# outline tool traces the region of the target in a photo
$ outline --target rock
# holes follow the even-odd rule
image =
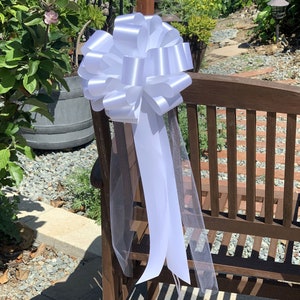
[[[7,283],[9,280],[9,270],[7,270],[9,269],[5,270],[3,274],[1,275],[0,276],[0,285]]]
[[[30,271],[26,269],[17,269],[16,272],[16,278],[19,280],[23,281],[27,279],[29,275]]]

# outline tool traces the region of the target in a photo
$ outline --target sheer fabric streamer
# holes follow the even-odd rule
[[[173,110],[167,114],[166,126],[172,154],[175,177],[183,227],[185,247],[187,251],[189,259],[193,260],[193,267],[198,286],[200,290],[200,295],[204,295],[209,290],[216,294],[218,287],[207,238],[207,233],[204,223],[198,196],[187,152],[185,146],[178,124],[175,111]],[[133,203],[134,194],[133,190],[136,190],[140,174],[138,170],[129,170],[129,164],[124,164],[120,167],[121,156],[130,154],[130,157],[136,159],[134,153],[134,140],[130,129],[127,124],[125,131],[126,141],[120,145],[120,153],[118,153],[115,143],[113,143],[111,165],[111,220],[114,249],[119,261],[126,276],[132,276],[132,267],[131,260],[127,257],[131,250],[131,246],[134,235],[130,229],[130,225],[132,221],[134,202]],[[130,165],[137,165],[137,162],[131,161]],[[117,128],[116,135],[121,134]],[[126,199],[126,195],[130,195],[130,199]],[[120,127],[119,123],[114,126]],[[132,174],[130,178],[127,175]],[[174,279],[175,284],[178,281]]]

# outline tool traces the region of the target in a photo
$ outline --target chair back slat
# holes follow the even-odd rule
[[[246,213],[248,221],[253,221],[255,217],[255,211],[256,189],[256,111],[252,110],[247,110],[246,115],[246,153],[247,151],[246,158],[246,196],[247,194],[246,203]]]
[[[218,216],[220,208],[219,207],[219,199],[218,201],[219,196],[218,173],[218,168],[217,145],[217,127],[216,110],[216,106],[207,106],[207,124],[208,138],[209,172],[210,190],[212,202],[211,203],[211,216]]]
[[[111,138],[108,117],[106,116],[104,111],[96,112],[91,110],[96,141],[97,149],[99,156],[99,160],[101,168],[101,178],[103,186],[109,187],[110,162],[111,146]]]
[[[237,137],[236,114],[236,109],[228,108],[226,110],[226,117],[227,139],[227,157],[228,179],[228,214],[229,218],[236,218],[237,212],[237,153]]]
[[[130,151],[130,149],[127,144],[131,137],[131,128],[126,124],[115,122],[114,125],[115,138],[114,140],[116,143],[115,147],[115,151],[118,155],[118,165],[117,167],[121,170],[128,170],[129,176],[124,176],[123,173],[121,177],[122,183],[124,196],[124,200],[129,202],[125,205],[130,207],[134,192],[133,193],[133,188],[132,184],[134,181],[134,173],[130,171],[131,167],[129,166],[131,165],[130,161],[134,159],[133,157],[134,150]],[[114,149],[114,142],[113,147]]]
[[[283,223],[285,227],[290,227],[292,223],[292,212],[293,200],[294,178],[294,172],[295,154],[296,132],[296,125],[297,125],[296,121],[297,119],[295,114],[288,114],[287,117],[286,141],[285,167],[284,180],[285,178],[284,185],[284,195],[283,202],[284,200],[283,215]]]
[[[266,137],[266,156],[265,187],[265,222],[269,224],[273,223],[273,219],[274,189],[275,167],[275,153],[276,131],[276,113],[272,112],[267,112]]]
[[[296,235],[298,225],[294,226],[293,219],[295,215],[296,195],[294,188],[296,132],[296,116],[300,114],[300,92],[299,88],[280,84],[242,78],[232,78],[228,76],[192,74],[193,84],[181,93],[190,112],[187,115],[190,126],[188,130],[189,136],[193,131],[193,137],[190,137],[191,151],[191,161],[195,177],[197,179],[202,169],[201,183],[202,189],[202,197],[205,221],[209,229],[215,230],[219,227],[232,232],[276,238],[280,239],[286,236],[295,240],[299,239]],[[208,158],[197,159],[197,165],[196,169],[192,161],[196,161],[193,152],[199,154],[199,141],[191,142],[194,138],[197,112],[197,106],[205,106],[208,138]],[[219,116],[223,119],[226,111],[226,145],[227,155],[217,151]],[[286,123],[286,133],[279,133],[276,129],[277,122]],[[281,149],[282,140],[286,140],[286,149]],[[262,158],[265,158],[265,164],[258,164]],[[277,182],[284,184],[277,187]],[[224,174],[227,170],[227,181]],[[265,154],[260,150],[265,148]],[[244,164],[247,168],[244,173]],[[197,168],[199,160],[201,165]]]
[[[198,116],[197,105],[193,104],[187,104],[187,108],[188,130],[188,139],[190,151],[190,160],[193,174],[197,191],[200,199],[200,205],[202,205],[201,197],[202,193],[201,180],[201,172],[200,157],[201,155],[199,145],[199,137]]]

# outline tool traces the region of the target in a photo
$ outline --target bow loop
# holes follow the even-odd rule
[[[88,40],[81,49],[82,52],[84,56],[89,52],[99,52],[108,53],[112,47],[113,45],[113,38],[110,34],[106,32],[101,30],[97,30],[93,35],[93,38]]]
[[[179,93],[191,82],[187,79],[187,75],[182,75],[181,73],[192,68],[192,62],[190,52],[188,46],[183,43],[178,31],[170,25],[163,22],[159,16],[149,16],[145,17],[139,13],[124,15],[116,17],[114,32],[112,37],[109,33],[102,31],[96,31],[88,41],[83,48],[84,59],[80,66],[79,71],[80,76],[84,79],[83,83],[85,96],[93,102],[104,101],[104,95],[109,99],[115,99],[116,94],[120,95],[120,88],[139,87],[139,89],[131,89],[131,93],[123,92],[124,97],[131,97],[131,99],[126,99],[127,103],[132,103],[133,99],[138,102],[133,106],[138,107],[140,99],[140,87],[151,97],[155,97],[162,96],[167,99],[164,103],[170,107],[174,107],[174,101],[180,97]],[[124,119],[128,118],[127,112],[123,109],[118,111],[115,115],[112,111],[117,108],[110,108],[109,116],[114,120],[114,115],[120,120],[119,114],[124,112]],[[147,97],[148,100],[143,99],[140,101],[161,102],[156,99]],[[92,105],[93,108],[104,108],[106,105],[98,103],[97,105]],[[139,119],[138,110],[134,110],[134,118]],[[166,113],[169,110],[163,109]],[[156,92],[159,91],[160,95]]]

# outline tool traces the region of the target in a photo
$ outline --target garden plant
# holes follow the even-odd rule
[[[74,50],[74,38],[87,18],[94,17],[96,26],[103,26],[105,19],[102,12],[93,15],[92,6],[83,7],[85,1],[81,0],[77,2],[66,0],[49,0],[45,1],[31,0],[2,0],[0,4],[0,198],[1,202],[0,235],[16,240],[18,239],[18,232],[14,230],[16,217],[16,199],[11,200],[7,198],[3,188],[18,186],[23,179],[24,171],[19,163],[19,155],[25,155],[30,158],[34,158],[34,154],[20,133],[21,127],[30,128],[35,124],[31,113],[40,113],[51,120],[52,116],[48,113],[47,104],[53,101],[50,94],[61,86],[68,90],[64,77],[71,73],[73,64],[72,57]],[[32,106],[30,111],[25,110],[24,106],[28,104]],[[86,15],[81,13],[84,9],[88,10]]]
[[[71,208],[76,212],[80,211],[85,213],[88,218],[95,220],[97,224],[100,224],[101,218],[100,194],[100,190],[93,187],[90,182],[90,174],[91,170],[84,168],[78,168],[73,171],[66,179],[63,183],[66,188],[66,199],[71,202]]]

